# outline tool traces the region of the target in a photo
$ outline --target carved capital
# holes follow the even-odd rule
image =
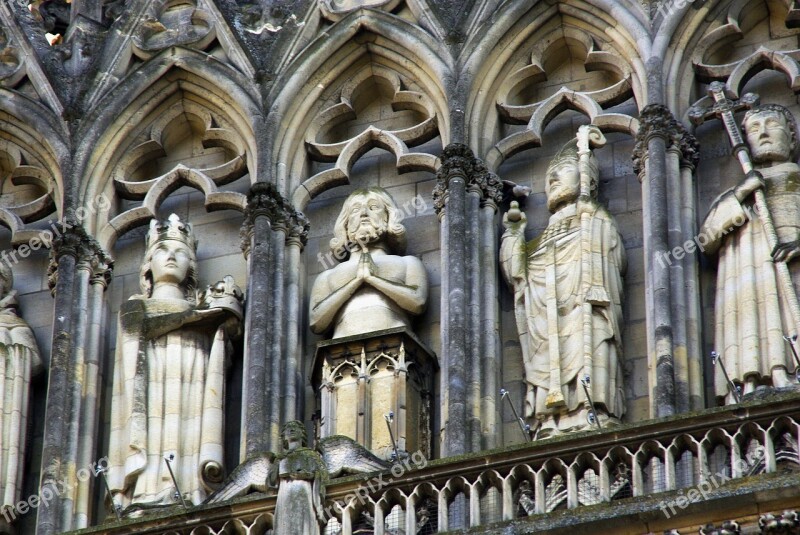
[[[49,287],[53,295],[58,279],[58,263],[62,257],[67,255],[75,258],[78,269],[84,269],[90,272],[90,279],[91,283],[101,282],[106,288],[111,280],[113,272],[113,261],[94,238],[87,233],[83,227],[75,223],[67,221],[59,227],[64,230],[53,239],[50,250],[50,257],[47,274]]]
[[[264,182],[257,182],[251,186],[248,196],[248,205],[245,211],[245,218],[240,232],[241,242],[241,248],[246,258],[249,254],[254,222],[257,217],[267,217],[273,229],[283,231],[288,240],[299,239],[302,245],[306,244],[309,224],[304,215],[294,209],[290,202],[282,196],[274,185]]]
[[[468,146],[461,144],[451,144],[444,148],[441,158],[442,164],[437,171],[437,183],[433,190],[434,208],[438,216],[442,217],[447,200],[450,182],[453,178],[460,177],[464,179],[468,190],[480,193],[482,203],[497,206],[502,199],[502,183],[494,173],[490,173],[482,160],[476,157]]]
[[[679,142],[684,164],[696,168],[699,161],[699,144],[695,136],[691,134],[681,125],[683,132]]]
[[[297,244],[302,249],[307,243],[310,224],[306,216],[301,212],[294,210],[289,219],[289,231],[287,235],[287,244]]]
[[[645,168],[644,163],[647,157],[649,141],[656,136],[664,139],[668,147],[674,146],[681,152],[684,163],[695,166],[699,158],[699,146],[696,140],[681,123],[676,120],[669,108],[660,104],[650,104],[641,111],[639,119],[640,125],[632,158],[634,163],[634,169],[641,179]]]
[[[476,158],[474,168],[475,172],[469,182],[469,188],[475,188],[480,191],[482,200],[482,205],[487,206],[491,206],[496,210],[502,200],[503,194],[503,186],[502,182],[496,174],[490,172],[482,160]]]
[[[92,273],[90,279],[90,283],[94,285],[97,284],[102,285],[105,290],[112,280],[113,274],[113,268],[114,262],[98,245],[96,252],[91,258]]]

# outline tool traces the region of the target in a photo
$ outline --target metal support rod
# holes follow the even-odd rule
[[[715,364],[719,362],[722,371],[728,385],[728,387],[731,392],[736,400],[737,403],[741,403],[742,399],[740,394],[739,389],[732,381],[729,376],[725,367],[723,360],[715,351],[711,352],[712,359],[712,363]]]
[[[394,414],[392,410],[389,413],[384,415],[384,416],[390,436],[394,452],[395,462],[400,462],[400,458],[397,443],[395,439],[391,424],[393,421]]]
[[[171,467],[170,461],[174,460],[174,456],[175,455],[171,454],[164,458],[168,468],[171,477],[176,490],[176,495],[180,500],[184,509],[189,509],[185,501],[181,492],[173,471]]]
[[[95,470],[95,477],[101,475],[105,488],[110,500],[112,508],[114,511],[118,521],[121,521],[122,519],[120,511],[120,507],[115,503],[113,494],[112,494],[106,475],[106,469],[98,465]]]
[[[580,381],[590,406],[590,408],[594,421],[599,429],[602,430],[602,426],[591,395],[589,391],[590,377],[589,375],[585,375]]]
[[[531,441],[530,432],[530,425],[526,424],[522,418],[518,414],[515,407],[511,401],[509,396],[509,392],[503,388],[500,390],[501,398],[506,398],[510,406],[513,414],[520,427],[522,433],[527,443]]]

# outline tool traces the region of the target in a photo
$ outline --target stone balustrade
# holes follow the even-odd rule
[[[607,521],[625,522],[626,516],[665,526],[681,527],[687,524],[681,515],[697,507],[708,508],[718,494],[726,503],[717,513],[721,519],[734,518],[742,502],[759,503],[758,519],[765,516],[771,503],[776,505],[772,516],[781,517],[779,496],[800,494],[795,470],[799,470],[800,395],[783,395],[731,406],[574,435],[416,464],[410,459],[385,473],[335,479],[327,485],[328,526],[325,533],[436,533],[456,529],[481,527],[477,532],[487,532],[490,524],[523,526],[538,519],[552,521],[566,514],[589,522],[594,515],[605,518],[604,511],[614,508]],[[257,535],[270,533],[276,496],[253,495],[222,505],[202,506],[144,519],[105,524],[79,533],[147,533],[192,535],[226,533]],[[732,493],[744,498],[732,499]]]

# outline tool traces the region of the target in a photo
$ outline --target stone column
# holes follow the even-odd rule
[[[498,206],[502,199],[502,184],[498,177],[490,172],[479,161],[478,170],[475,176],[475,184],[481,189],[482,195],[478,226],[480,230],[479,257],[478,269],[481,277],[479,288],[480,292],[476,297],[480,304],[480,324],[475,327],[481,334],[481,343],[479,351],[481,366],[481,399],[482,449],[490,449],[503,444],[500,435],[502,425],[498,425],[500,408],[497,402],[500,388],[501,352],[499,337],[499,320],[498,227],[497,217]]]
[[[90,469],[105,453],[98,453],[97,448],[99,402],[103,385],[104,340],[103,335],[107,313],[107,303],[104,296],[112,277],[113,269],[113,261],[97,246],[90,259],[92,270],[89,281],[88,312],[88,332],[86,338],[86,346],[84,366],[84,397],[80,413],[80,435],[78,451],[77,470]],[[92,492],[94,477],[87,479],[79,477],[76,501],[74,529],[81,529],[89,526],[93,501]]]
[[[54,238],[51,250],[51,264],[49,270],[51,289],[55,298],[53,331],[45,415],[40,484],[41,493],[53,495],[48,507],[39,507],[37,519],[37,535],[61,534],[64,505],[61,495],[66,472],[64,465],[65,445],[68,441],[67,431],[69,426],[71,393],[71,359],[73,343],[73,329],[76,294],[76,283],[77,265],[84,242],[87,238],[85,231],[74,222],[68,222],[63,225],[63,232]]]
[[[62,530],[69,531],[73,529],[73,520],[76,503],[77,485],[77,462],[79,445],[82,396],[84,385],[84,371],[88,317],[89,280],[93,272],[87,240],[83,239],[76,264],[73,310],[72,339],[69,378],[69,406],[66,437],[62,450],[62,474],[67,484],[62,492],[63,507],[62,514]]]
[[[242,231],[242,249],[248,264],[247,296],[245,318],[243,380],[240,460],[244,461],[250,455],[268,450],[267,398],[266,394],[270,320],[267,306],[270,296],[271,281],[269,275],[271,267],[270,246],[271,223],[269,219],[273,198],[274,187],[267,183],[257,182],[251,186]]]
[[[442,345],[440,382],[441,386],[442,423],[441,436],[441,457],[458,455],[468,452],[467,393],[467,335],[465,262],[466,258],[466,181],[475,156],[466,145],[452,144],[444,148],[441,166],[437,173],[437,183],[434,193],[434,201],[441,227],[442,276],[441,292],[441,341]]]
[[[700,288],[698,264],[700,252],[692,248],[683,259],[684,266],[686,314],[683,319],[686,323],[686,344],[688,355],[689,411],[699,410],[705,407],[703,376],[703,360],[701,334],[702,329],[701,324]],[[681,218],[684,235],[684,244],[694,241],[698,233],[695,182],[695,172],[699,157],[699,145],[694,136],[683,130],[680,139],[682,157],[680,166],[681,180]]]
[[[297,374],[297,355],[299,351],[299,252],[306,239],[308,222],[271,184],[258,182],[251,187],[243,230],[243,249],[248,260],[248,291],[245,324],[245,345],[242,423],[242,459],[254,453],[279,449],[280,440],[279,433],[283,415],[288,409],[286,405],[287,392],[291,391],[292,407],[296,406],[296,386],[287,386],[287,373]],[[295,356],[291,363],[287,361],[287,350]],[[292,270],[287,273],[287,258]]]
[[[305,216],[296,211],[290,218],[290,226],[287,239],[286,288],[286,312],[284,321],[286,346],[283,400],[283,421],[302,420],[302,395],[298,395],[298,390],[302,391],[302,373],[304,369],[301,365],[301,317],[303,309],[301,305],[302,297],[300,281],[304,279],[301,267],[301,255],[308,238],[309,224]]]
[[[669,194],[670,170],[667,153],[669,148],[680,133],[678,124],[667,107],[659,104],[650,104],[643,109],[639,116],[640,127],[634,153],[635,167],[642,185],[642,220],[644,228],[644,259],[646,277],[647,327],[647,345],[650,364],[651,414],[656,417],[672,415],[680,409],[676,403],[676,361],[674,343],[675,327],[673,322],[674,316],[683,310],[673,309],[673,288],[671,284],[670,270],[670,239],[677,243],[682,235],[681,231],[669,225],[680,225],[680,214],[670,214]],[[677,371],[682,378],[686,359],[685,340],[678,349],[679,354]],[[680,185],[679,170],[671,169],[679,175],[672,178],[673,187]],[[685,383],[681,383],[682,396],[686,396]],[[678,153],[673,153],[673,164],[677,163]]]
[[[484,164],[464,145],[452,144],[445,149],[434,195],[435,206],[441,223],[441,244],[443,269],[442,292],[442,324],[441,386],[443,433],[441,455],[445,456],[483,449],[496,444],[496,424],[498,408],[496,402],[499,351],[497,334],[498,312],[497,295],[497,244],[495,214],[502,195],[502,184],[496,176],[488,172]]]

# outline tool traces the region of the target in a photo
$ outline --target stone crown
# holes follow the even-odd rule
[[[197,248],[197,241],[193,233],[191,224],[181,221],[179,217],[173,212],[166,221],[160,221],[153,219],[150,224],[150,228],[146,240],[146,247],[148,250],[157,243],[168,240],[172,240],[182,242],[194,252]]]

